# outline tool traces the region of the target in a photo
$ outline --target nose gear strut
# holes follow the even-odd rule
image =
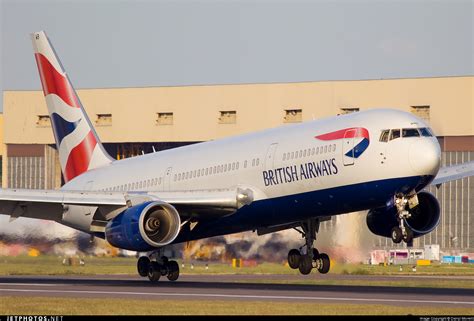
[[[397,244],[403,241],[409,244],[413,241],[413,232],[410,228],[405,221],[411,217],[411,213],[407,210],[407,206],[408,207],[412,208],[418,205],[418,199],[415,193],[414,195],[408,197],[401,195],[395,197],[395,206],[397,210],[397,219],[399,226],[392,228],[391,233],[391,237],[393,242]]]

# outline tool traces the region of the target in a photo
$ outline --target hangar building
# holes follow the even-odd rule
[[[454,77],[347,81],[320,81],[316,82],[162,87],[95,89],[78,89],[78,94],[105,147],[109,153],[119,159],[165,149],[283,125],[379,107],[390,107],[414,113],[429,122],[439,140],[443,152],[442,157],[443,166],[474,160],[474,77]],[[61,186],[62,180],[50,122],[42,91],[4,91],[4,122],[2,154],[2,186],[12,188],[57,188]],[[440,244],[442,249],[460,249],[474,252],[474,177],[445,184],[439,188],[430,188],[440,201],[442,212],[442,222],[434,232],[417,240],[419,246],[426,244]],[[377,245],[382,247],[391,245],[391,240],[379,238]],[[324,222],[328,226],[334,222]]]

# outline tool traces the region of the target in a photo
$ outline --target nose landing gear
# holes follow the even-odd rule
[[[301,226],[302,230],[295,228],[305,239],[305,245],[304,245],[298,249],[293,249],[288,252],[288,263],[291,269],[299,269],[300,273],[304,275],[311,273],[312,269],[315,268],[322,274],[328,273],[330,266],[330,260],[327,254],[319,252],[313,245],[316,238],[316,235],[319,230],[320,221],[316,219],[311,219],[302,223]]]
[[[397,211],[397,219],[399,226],[392,228],[391,233],[391,238],[394,243],[398,244],[403,240],[405,243],[410,244],[413,242],[413,232],[406,224],[406,220],[411,217],[411,213],[407,209],[407,207],[412,208],[418,205],[418,199],[416,194],[408,197],[402,196],[397,196],[395,199],[395,204]]]

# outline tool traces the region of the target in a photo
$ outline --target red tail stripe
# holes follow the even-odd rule
[[[73,148],[69,155],[65,168],[64,173],[64,177],[66,182],[83,173],[86,172],[90,163],[94,149],[97,143],[97,142],[91,130],[88,134],[80,144]]]
[[[72,87],[67,78],[58,72],[45,56],[39,53],[35,53],[35,56],[41,80],[43,88],[44,95],[55,94],[61,98],[64,102],[70,106],[79,108],[80,104],[74,91]]]
[[[353,128],[348,128],[321,135],[317,136],[314,137],[321,140],[333,140],[345,138],[363,137],[369,139],[369,133],[367,129],[365,128],[360,127],[357,127]]]

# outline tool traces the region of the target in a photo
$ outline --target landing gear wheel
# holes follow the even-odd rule
[[[312,264],[312,260],[311,256],[307,255],[305,255],[301,256],[298,269],[299,268],[300,273],[304,275],[308,275],[311,271],[313,267]]]
[[[148,257],[144,256],[143,256],[139,258],[137,262],[137,267],[138,273],[141,277],[145,277],[148,275],[148,271],[150,263],[150,259]]]
[[[301,260],[301,256],[300,251],[296,249],[293,249],[289,251],[288,256],[288,263],[291,269],[297,269],[299,266]]]
[[[171,281],[175,281],[178,279],[179,275],[179,266],[177,262],[175,261],[168,261],[167,263],[167,267],[168,271],[167,278]]]
[[[161,276],[161,266],[156,262],[152,262],[154,261],[150,262],[148,270],[148,277],[151,282],[158,282]]]
[[[327,254],[326,253],[321,253],[319,256],[318,260],[317,258],[317,269],[319,273],[324,274],[328,273],[328,272],[330,268],[330,260]]]
[[[412,242],[413,240],[414,234],[413,236],[413,231],[409,228],[406,227],[405,229],[406,235],[403,236],[403,241],[407,243],[407,244]]]
[[[393,242],[397,244],[401,242],[403,238],[403,234],[401,228],[397,226],[393,228],[392,227],[391,234],[391,238]]]

